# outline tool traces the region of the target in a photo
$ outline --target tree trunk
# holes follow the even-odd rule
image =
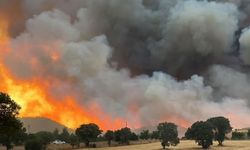
[[[12,148],[13,147],[9,144],[7,145],[6,146],[6,150],[11,150]]]
[[[89,147],[89,141],[87,139],[85,142],[85,146],[88,147]]]
[[[166,146],[165,142],[162,141],[161,144],[163,148],[164,150]]]
[[[108,140],[108,145],[110,148],[111,144],[111,140]]]
[[[218,141],[219,145],[218,143],[219,146],[223,146],[222,141]]]

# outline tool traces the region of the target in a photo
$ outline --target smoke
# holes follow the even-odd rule
[[[250,32],[249,28],[245,29],[244,28],[242,35],[239,40],[241,45],[241,58],[244,62],[246,65],[250,65],[250,47],[249,42],[250,36]]]
[[[87,108],[97,104],[106,113],[115,118],[121,118],[128,121],[132,127],[136,127],[155,124],[161,121],[173,121],[185,127],[194,121],[219,115],[223,115],[230,118],[234,127],[242,127],[249,126],[250,122],[246,120],[250,111],[249,86],[250,88],[249,69],[250,62],[249,29],[244,30],[239,40],[235,34],[242,26],[249,23],[246,18],[250,15],[247,7],[242,8],[245,3],[250,6],[248,1],[214,1],[180,0],[176,1],[154,0],[91,0],[77,1],[41,0],[37,1],[23,0],[18,5],[22,10],[23,19],[19,22],[24,26],[9,28],[13,33],[11,39],[11,50],[3,54],[3,63],[16,78],[27,81],[36,80],[42,83],[49,83],[48,92],[59,100],[63,97],[72,96],[82,105]],[[240,50],[233,46],[238,41],[240,45]],[[5,3],[9,5],[15,5],[10,2]]]

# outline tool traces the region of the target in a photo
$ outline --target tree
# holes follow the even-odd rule
[[[149,131],[150,130],[143,130],[140,134],[140,139],[148,140],[150,136]]]
[[[111,142],[114,138],[114,132],[110,130],[108,130],[105,134],[104,136],[107,141],[108,141],[108,145],[111,146]]]
[[[159,131],[153,131],[151,134],[151,139],[159,139]]]
[[[76,135],[80,137],[84,142],[87,147],[89,147],[89,144],[91,141],[95,141],[97,138],[102,132],[103,131],[99,129],[98,125],[97,125],[93,123],[89,123],[91,124],[85,124],[81,125],[78,129],[77,127],[75,134],[76,132]]]
[[[21,131],[20,129],[18,133],[17,131],[16,138],[14,138],[14,144],[16,145],[20,145],[24,144],[24,143],[27,138],[26,128],[22,128]]]
[[[71,134],[69,138],[69,142],[73,149],[76,145],[79,149],[80,145],[80,141],[79,137],[74,134]]]
[[[185,136],[188,140],[189,139],[195,140],[195,142],[202,146],[205,149],[209,148],[213,143],[213,136],[214,138],[213,131],[213,126],[208,122],[207,122],[200,121],[196,122],[189,128],[188,129],[186,133],[185,132]]]
[[[120,140],[121,144],[125,144],[129,145],[129,141],[132,133],[130,128],[125,127],[125,128],[120,129]]]
[[[125,144],[129,145],[129,141],[131,138],[132,133],[130,129],[131,128],[124,127],[126,128],[123,128],[114,132],[115,136],[115,141],[119,142],[121,144]]]
[[[58,139],[59,139],[59,130],[57,128],[53,131],[53,135],[55,140]]]
[[[249,128],[247,134],[248,138],[250,138],[250,130]]]
[[[160,136],[160,138],[162,142],[163,149],[165,149],[166,146],[171,146],[169,145],[176,146],[178,143],[179,145],[179,141],[177,127],[174,123],[170,123],[164,122],[165,123],[160,123],[157,128]]]
[[[219,144],[219,146],[220,146],[224,145],[222,144],[225,139],[225,135],[230,132],[231,132],[232,128],[230,124],[230,123],[229,119],[222,117],[213,117],[215,118],[211,118],[206,121],[210,122],[213,126],[213,128],[215,132],[215,140],[217,140]]]
[[[11,149],[13,147],[13,143],[16,142],[18,142],[22,139],[18,138],[26,131],[23,127],[23,125],[17,118],[19,111],[21,108],[18,104],[14,103],[16,102],[10,98],[9,95],[4,93],[0,92],[0,144],[1,144],[6,147],[7,150]]]
[[[132,141],[138,141],[139,140],[138,135],[135,134],[137,133],[132,132],[129,139]]]
[[[35,138],[29,139],[25,142],[25,147],[24,145],[25,149],[26,150],[43,150],[44,148],[43,144],[41,140],[42,139],[40,139],[36,137]]]
[[[121,131],[120,130],[116,130],[115,132],[114,130],[114,139],[116,142],[120,142],[121,138],[120,137]]]
[[[35,135],[38,140],[40,140],[43,146],[43,149],[46,149],[47,145],[53,141],[54,139],[53,133],[45,131],[41,131],[35,134]]]
[[[241,140],[245,139],[245,134],[241,132],[232,132],[232,140]]]
[[[64,141],[68,143],[69,141],[70,134],[69,133],[67,129],[68,128],[63,128],[62,132],[63,133],[59,134],[59,140]]]

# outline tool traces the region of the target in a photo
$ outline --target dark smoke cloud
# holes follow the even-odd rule
[[[65,96],[67,90],[72,89],[75,97],[85,106],[94,102],[99,104],[104,111],[115,117],[121,117],[131,121],[131,124],[143,123],[148,124],[154,124],[160,120],[180,118],[188,122],[204,119],[214,115],[236,116],[232,121],[234,125],[244,121],[240,126],[249,126],[250,122],[245,120],[250,112],[248,105],[250,101],[249,96],[249,70],[250,60],[249,29],[242,30],[242,35],[239,31],[249,23],[248,4],[250,7],[250,2],[242,0],[220,1],[177,0],[178,1],[158,0],[79,0],[74,1],[44,0],[35,1],[31,0],[25,0],[19,4],[22,9],[24,18],[21,22],[23,26],[16,35],[11,38],[12,50],[6,56],[5,62],[13,74],[20,79],[27,80],[35,78],[51,81],[50,93],[57,91],[55,96]],[[58,55],[59,59],[55,61],[54,55]],[[132,121],[135,116],[137,120]]]

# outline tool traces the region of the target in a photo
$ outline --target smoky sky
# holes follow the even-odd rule
[[[87,105],[93,101],[101,105],[104,111],[116,117],[131,118],[136,116],[140,122],[150,124],[168,118],[174,120],[174,116],[190,121],[215,115],[224,115],[237,114],[233,122],[242,121],[245,116],[249,115],[250,110],[248,106],[250,102],[250,79],[249,75],[250,55],[250,32],[248,28],[250,21],[250,2],[246,0],[220,0],[216,1],[190,0],[91,0],[25,0],[12,2],[2,0],[0,4],[6,8],[1,13],[8,16],[10,23],[10,30],[12,50],[6,56],[4,62],[15,76],[24,80],[35,78],[51,81],[61,85],[61,87],[51,86],[51,93],[56,92],[58,96],[64,96],[65,91],[72,89],[77,100],[83,105]],[[55,53],[59,53],[60,59],[56,62],[50,57]],[[31,57],[35,63],[31,66]],[[250,125],[249,121],[242,125]]]

